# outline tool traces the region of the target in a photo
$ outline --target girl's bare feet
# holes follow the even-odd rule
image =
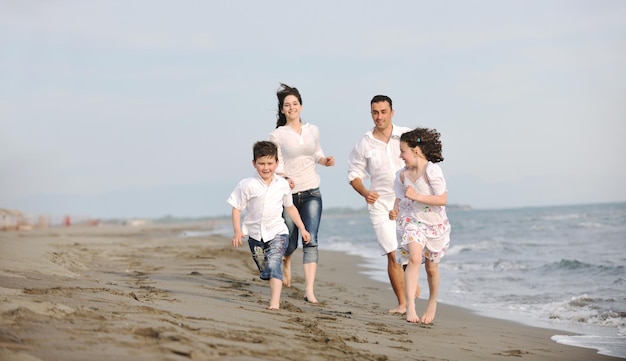
[[[434,302],[430,302],[430,300],[427,307],[422,317],[422,321],[421,322],[425,324],[431,324],[433,321],[435,317],[437,305],[436,301]]]
[[[406,317],[407,322],[414,323],[418,323],[420,322],[420,318],[417,315],[414,309],[411,311],[407,311],[407,319]]]
[[[311,296],[305,296],[304,299],[307,302],[316,304],[319,303],[317,299],[316,299],[314,295],[309,295]]]

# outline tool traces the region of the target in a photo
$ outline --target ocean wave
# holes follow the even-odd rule
[[[626,327],[626,310],[617,310],[616,307],[622,307],[623,300],[617,302],[612,299],[605,299],[597,297],[591,297],[587,294],[573,297],[568,300],[557,302],[553,302],[545,305],[543,312],[546,317],[551,320],[562,320],[581,324],[623,328]]]
[[[493,263],[492,268],[495,271],[500,271],[498,272],[507,271],[513,271],[526,270],[528,269],[528,265],[524,263],[520,262],[510,261],[508,260],[500,259]]]
[[[560,261],[547,264],[540,268],[541,273],[546,274],[568,272],[584,272],[585,280],[590,277],[601,276],[618,277],[611,283],[616,284],[622,284],[626,281],[624,277],[626,274],[626,267],[620,264],[592,264],[573,259],[561,259]]]
[[[545,271],[562,270],[570,271],[573,270],[586,269],[594,267],[594,265],[576,260],[564,259],[559,260],[561,261],[551,263],[543,267]]]

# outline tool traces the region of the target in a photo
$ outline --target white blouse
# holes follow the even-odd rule
[[[269,140],[277,144],[279,162],[276,173],[282,176],[286,176],[293,180],[295,187],[291,190],[294,193],[319,187],[320,183],[320,177],[316,169],[317,160],[326,157],[321,149],[319,131],[317,127],[309,123],[303,123],[300,135],[288,125],[278,127],[270,133]]]

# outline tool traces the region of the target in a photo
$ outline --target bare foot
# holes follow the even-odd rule
[[[279,306],[268,305],[266,309],[272,311],[279,310]]]
[[[406,306],[400,305],[397,306],[397,307],[388,311],[389,314],[402,314],[406,313]]]
[[[431,324],[433,321],[435,317],[437,305],[436,301],[431,303],[430,300],[427,307],[427,308],[422,317],[422,323],[427,324]]]
[[[317,299],[316,299],[314,295],[310,295],[312,296],[306,296],[305,295],[304,300],[307,302],[316,304],[319,303]]]
[[[291,263],[290,258],[284,257],[283,258],[283,285],[286,287],[291,287],[291,268],[290,270]]]
[[[417,315],[414,309],[410,311],[407,311],[407,316],[406,318],[407,322],[414,323],[418,323],[420,322],[420,318]]]

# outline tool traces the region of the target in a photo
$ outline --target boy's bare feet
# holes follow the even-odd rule
[[[316,299],[314,295],[310,295],[312,296],[306,296],[305,295],[304,300],[307,302],[316,304],[319,303],[317,299]]]
[[[290,257],[283,257],[283,285],[287,287],[291,287],[291,268],[290,270],[291,262]]]
[[[270,305],[269,307],[268,305],[266,309],[271,311],[278,310],[279,310],[279,307],[275,307]]]

